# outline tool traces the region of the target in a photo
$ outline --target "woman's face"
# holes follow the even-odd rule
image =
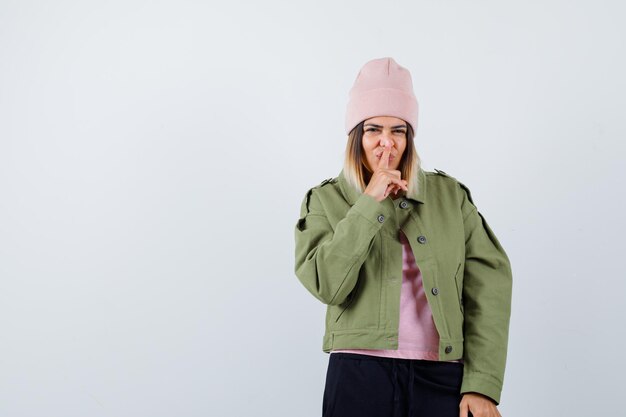
[[[364,120],[362,143],[363,151],[365,153],[367,169],[372,173],[378,165],[386,143],[388,143],[391,148],[389,164],[389,169],[398,169],[401,159],[406,147],[407,123],[402,119],[389,116],[379,116]]]

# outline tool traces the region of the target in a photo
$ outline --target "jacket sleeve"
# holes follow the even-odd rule
[[[463,288],[464,318],[464,372],[461,393],[474,392],[489,396],[498,406],[502,389],[507,352],[512,290],[512,272],[509,258],[485,219],[473,203],[469,189],[459,182],[463,195],[462,211],[464,219],[465,247],[465,262]]]
[[[295,227],[295,274],[307,290],[324,304],[337,305],[344,302],[357,283],[359,271],[368,254],[375,236],[388,217],[383,212],[383,205],[373,197],[363,193],[333,229],[318,195],[319,189],[314,187],[307,194],[301,204],[300,217]],[[384,215],[383,223],[378,220],[380,214]]]

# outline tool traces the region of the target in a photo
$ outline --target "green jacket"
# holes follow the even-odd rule
[[[334,349],[398,349],[399,310],[402,276],[402,248],[398,233],[400,228],[408,238],[416,261],[421,271],[426,295],[440,339],[439,361],[463,359],[464,371],[461,392],[477,392],[489,397],[499,404],[505,370],[512,291],[512,273],[509,259],[492,230],[474,204],[469,189],[462,183],[440,170],[419,172],[419,194],[393,199],[389,197],[380,202],[350,186],[346,181],[342,170],[336,178],[331,178],[308,190],[302,202],[300,216],[295,227],[295,275],[309,292],[327,306],[322,350],[327,353]]]

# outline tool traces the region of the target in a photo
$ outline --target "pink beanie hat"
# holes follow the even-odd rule
[[[369,118],[379,116],[391,116],[400,118],[410,124],[414,131],[417,127],[418,113],[418,103],[413,91],[412,79],[409,71],[400,65],[391,57],[369,60],[361,69],[349,93],[349,100],[346,114],[345,127],[347,135],[359,123]]]

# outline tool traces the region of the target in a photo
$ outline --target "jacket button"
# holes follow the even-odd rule
[[[408,202],[407,204],[406,200],[402,200],[400,203],[400,207],[404,209],[408,207]]]
[[[437,287],[433,287],[431,291],[433,295],[438,295],[439,292]]]
[[[427,241],[426,240],[425,236],[421,235],[417,238],[417,239],[419,243],[423,244]]]
[[[377,218],[380,223],[383,223],[385,218],[384,215],[381,214],[377,216],[379,217]]]
[[[447,347],[446,345],[445,352],[445,353],[449,353],[448,354],[452,352],[453,349],[452,346],[448,345]]]

